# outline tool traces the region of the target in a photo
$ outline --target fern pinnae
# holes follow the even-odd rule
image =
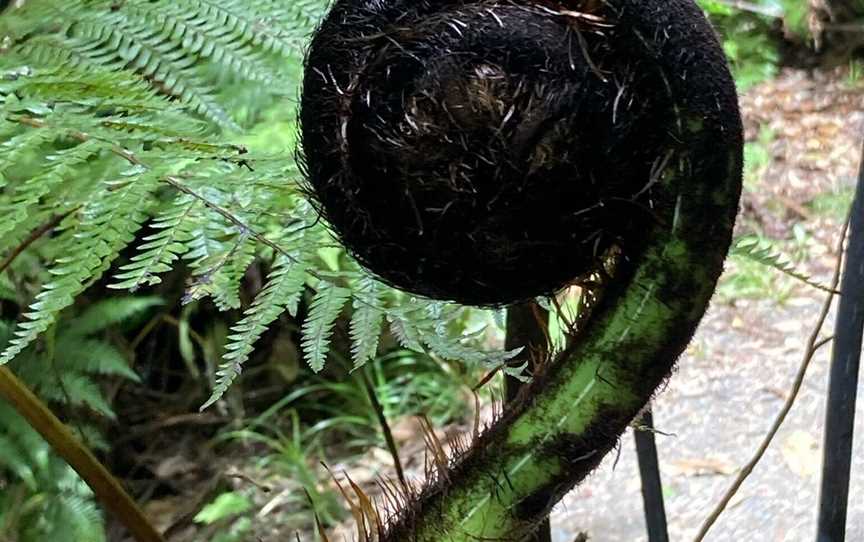
[[[785,255],[776,249],[770,241],[754,236],[746,236],[735,240],[730,251],[730,255],[744,258],[776,270],[811,287],[830,293],[838,293],[816,280],[805,272],[799,270],[795,264]]]
[[[254,262],[256,257],[257,246],[246,234],[242,234],[238,240],[238,245],[232,256],[218,271],[212,278],[213,286],[212,298],[220,310],[240,309],[242,304],[240,294],[243,278],[247,271]]]
[[[402,347],[415,352],[426,352],[422,344],[419,331],[409,315],[405,314],[404,309],[391,309],[386,313],[386,318],[390,325],[390,329],[395,339]]]
[[[203,410],[218,401],[241,373],[242,366],[248,359],[254,348],[255,344],[271,323],[275,321],[293,303],[295,307],[305,283],[305,260],[293,260],[283,255],[278,255],[264,287],[256,296],[251,306],[245,311],[243,319],[232,327],[225,350],[223,361],[216,374],[217,379],[211,396],[201,408]]]
[[[307,33],[311,32],[320,22],[329,4],[328,0],[296,0],[292,2],[283,2],[279,0],[263,0],[255,4],[253,8],[260,17],[264,19],[281,21],[286,30],[305,38]]]
[[[382,290],[380,283],[371,277],[365,276],[360,281],[354,293],[353,305],[354,309],[350,323],[351,352],[355,369],[361,367],[376,355],[384,317],[384,311],[380,305]]]
[[[331,282],[323,281],[318,284],[318,290],[311,304],[309,313],[302,327],[302,338],[301,345],[306,361],[313,371],[319,372],[323,369],[329,349],[334,327],[343,307],[352,293],[349,289],[338,286]]]
[[[63,330],[63,335],[82,337],[94,335],[111,327],[126,323],[131,319],[144,314],[163,303],[161,297],[153,296],[134,295],[136,296],[109,297],[93,303],[81,312],[71,321],[64,323]]]
[[[85,374],[107,376],[118,376],[134,382],[140,381],[140,377],[130,366],[127,360],[119,350],[103,340],[90,339],[71,336],[58,338],[57,347],[58,352],[62,352],[64,364],[64,372],[75,370]]]
[[[46,130],[39,130],[27,129],[0,145],[0,177],[6,177],[8,181],[8,171],[21,161],[25,157],[31,153],[36,152],[42,146],[55,138],[56,134]]]
[[[43,196],[48,194],[75,172],[74,168],[99,153],[105,145],[101,141],[89,140],[71,148],[53,152],[45,159],[49,163],[42,167],[42,171],[37,175],[15,185],[8,196],[0,198],[0,215],[5,218],[0,224],[0,238],[3,238],[31,215],[31,207],[37,204]],[[34,132],[43,132],[50,133],[50,130],[30,130]]]
[[[183,52],[190,57],[207,59],[227,69],[246,80],[269,84],[281,80],[279,76],[264,63],[255,49],[244,44],[233,36],[224,32],[218,21],[203,19],[196,13],[182,10],[174,6],[167,7],[163,5],[149,2],[132,2],[116,13],[127,25],[151,28],[158,33],[166,48],[170,47]]]
[[[192,237],[191,229],[195,226],[195,214],[200,210],[201,202],[187,195],[180,195],[151,225],[157,232],[144,238],[144,243],[138,247],[138,254],[132,257],[131,263],[120,267],[120,273],[115,275],[116,282],[110,284],[109,288],[135,291],[142,286],[159,284],[161,280],[159,274],[172,270],[172,264],[190,248],[187,243]]]
[[[267,51],[288,57],[297,52],[299,44],[296,38],[303,37],[312,29],[303,26],[297,27],[284,27],[280,25],[274,28],[269,28],[254,17],[250,17],[248,13],[255,13],[255,5],[235,1],[221,2],[216,2],[205,0],[180,0],[175,3],[178,8],[185,6],[189,10],[206,16],[219,22],[220,27],[261,47]],[[284,18],[280,22],[287,22]]]
[[[181,55],[165,47],[163,42],[146,30],[130,26],[113,26],[120,21],[95,19],[87,22],[79,21],[72,26],[68,40],[73,51],[93,64],[114,69],[121,67],[134,71],[163,93],[180,99],[198,113],[221,126],[230,129],[239,128],[229,115],[218,103],[208,85],[204,83],[194,69],[194,58]]]
[[[75,297],[104,273],[122,249],[134,239],[134,233],[146,219],[140,202],[150,200],[149,194],[159,185],[159,171],[143,171],[134,167],[122,181],[104,182],[102,195],[80,211],[82,218],[70,240],[66,256],[58,260],[55,266],[49,270],[54,278],[45,285],[25,314],[26,320],[19,323],[15,336],[0,355],[0,365],[8,363],[54,323],[59,312],[73,303]]]

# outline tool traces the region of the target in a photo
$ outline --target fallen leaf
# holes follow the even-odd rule
[[[785,462],[791,471],[800,477],[804,478],[812,476],[818,472],[821,460],[818,442],[815,437],[806,431],[802,430],[796,430],[790,436],[786,438],[782,447],[782,454]]]
[[[737,471],[737,466],[723,460],[712,458],[686,458],[672,462],[671,467],[673,475],[696,476],[731,475]]]

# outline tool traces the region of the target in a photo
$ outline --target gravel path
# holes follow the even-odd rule
[[[738,467],[748,461],[779,411],[799,365],[808,332],[820,309],[811,297],[795,297],[782,306],[766,301],[747,303],[745,307],[713,306],[686,355],[681,358],[678,370],[654,406],[658,445],[671,540],[692,540],[702,522],[734,478]],[[715,542],[759,539],[775,542],[812,540],[814,536],[829,348],[822,349],[814,359],[799,398],[773,444],[706,539]],[[588,482],[569,495],[554,512],[555,542],[571,542],[580,530],[588,532],[595,541],[646,541],[637,466],[632,436],[629,432],[622,441],[620,457],[609,457]],[[864,495],[864,445],[859,437],[853,471],[848,540],[864,540],[864,499],[853,497]],[[856,420],[856,433],[864,436],[864,415]],[[864,398],[864,384],[858,391]]]

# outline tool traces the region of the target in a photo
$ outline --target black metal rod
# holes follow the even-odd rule
[[[533,361],[545,358],[549,348],[547,335],[549,315],[547,311],[532,301],[509,307],[507,311],[505,349],[513,349],[524,347],[523,352],[510,363],[514,366],[519,366],[528,361],[530,369]],[[551,542],[551,527],[548,518],[538,527],[536,532],[524,542]],[[511,402],[516,398],[522,386],[522,382],[508,375],[505,378],[505,402]]]
[[[852,206],[849,227],[849,235],[841,287],[829,381],[824,440],[824,449],[817,536],[817,542],[843,542],[845,538],[857,391],[864,325],[864,153],[862,160],[855,197]]]
[[[641,480],[644,509],[649,542],[668,542],[667,518],[665,509],[655,436],[652,411],[648,409],[642,416],[640,425],[643,427],[634,431],[635,440]]]

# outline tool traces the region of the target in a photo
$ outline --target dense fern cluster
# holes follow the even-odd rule
[[[157,298],[137,296],[111,299],[95,303],[67,319],[48,337],[44,348],[27,347],[10,365],[16,374],[52,406],[67,413],[70,427],[93,449],[107,450],[109,446],[97,423],[115,418],[114,412],[97,379],[108,377],[137,381],[139,377],[130,367],[126,356],[113,344],[103,337],[105,329],[132,320],[160,302]],[[91,491],[64,461],[50,452],[48,443],[7,403],[0,401],[0,500],[0,532],[21,541],[61,540],[70,539],[97,542],[104,539],[102,515],[93,501]],[[0,348],[12,337],[13,323],[0,320]]]
[[[0,212],[0,270],[11,264],[13,273],[0,273],[0,293],[20,305],[31,305],[0,357],[0,365],[14,359],[56,323],[58,316],[90,285],[107,275],[111,288],[134,291],[160,283],[163,274],[182,265],[190,274],[184,302],[210,299],[221,309],[244,309],[244,316],[233,328],[209,405],[235,380],[263,332],[285,311],[296,317],[303,294],[312,295],[301,341],[306,361],[316,372],[324,366],[336,320],[348,305],[354,308],[350,329],[355,365],[374,357],[385,322],[405,348],[430,349],[443,357],[490,364],[502,363],[510,354],[481,352],[459,334],[468,309],[408,297],[377,283],[346,257],[325,257],[332,240],[305,199],[290,145],[261,145],[252,121],[243,134],[229,111],[249,109],[253,101],[264,115],[276,113],[284,117],[282,141],[294,139],[293,114],[304,40],[327,6],[323,0],[245,2],[96,0],[60,4],[46,0],[33,0],[0,16]],[[264,259],[270,270],[264,287],[247,307],[240,300],[240,286],[247,269],[257,259]],[[31,277],[34,261],[47,265],[49,272]],[[21,286],[35,284],[35,300]]]

